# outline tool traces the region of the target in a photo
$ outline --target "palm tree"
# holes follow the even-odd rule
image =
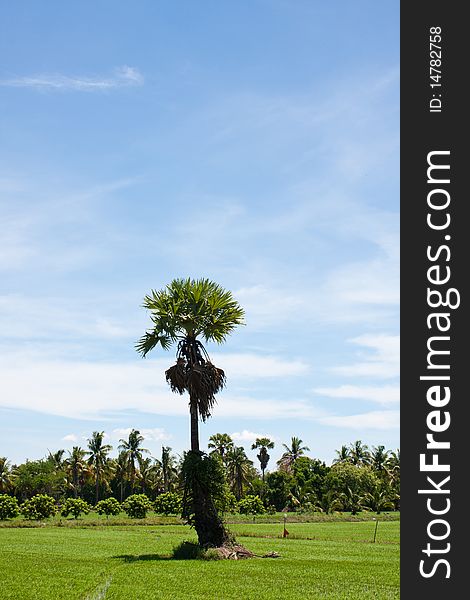
[[[63,466],[63,455],[65,454],[65,450],[64,449],[60,449],[54,453],[49,452],[47,459],[48,460],[53,464],[56,471],[62,470]]]
[[[114,461],[114,476],[115,484],[119,486],[120,492],[120,501],[122,504],[124,497],[124,489],[128,481],[129,470],[128,465],[128,460],[125,452],[123,450]]]
[[[81,448],[75,445],[70,452],[69,450],[69,457],[64,462],[67,470],[70,474],[72,481],[73,494],[76,499],[79,495],[79,490],[80,491],[82,475],[86,472],[87,468],[86,462],[84,460],[86,452]]]
[[[163,489],[162,476],[161,469],[158,461],[149,457],[140,459],[138,475],[140,485],[143,493],[154,498],[156,494]]]
[[[263,483],[265,480],[265,470],[267,467],[270,457],[266,449],[274,449],[274,442],[265,436],[261,438],[257,438],[252,445],[252,450],[260,448],[260,451],[257,457],[260,463],[262,473],[262,477]]]
[[[104,432],[100,432],[94,431],[91,438],[87,439],[88,445],[88,451],[85,453],[89,454],[88,463],[94,467],[95,487],[95,503],[99,502],[99,494],[100,480],[101,480],[108,462],[107,456],[112,449],[112,446],[107,444],[103,444]]]
[[[10,464],[6,457],[0,457],[0,493],[5,493],[11,489],[12,485],[12,475],[11,471]]]
[[[164,492],[170,491],[170,486],[171,482],[175,479],[177,473],[175,465],[175,458],[171,454],[171,447],[166,447],[162,446],[162,454],[161,461],[157,461],[162,473],[163,479],[163,484]]]
[[[363,444],[361,440],[357,440],[352,444],[350,444],[350,462],[356,466],[360,466],[370,464],[370,455],[369,450],[367,445]]]
[[[340,450],[335,450],[335,451],[337,455],[335,459],[333,460],[333,464],[343,463],[348,462],[350,462],[351,458],[350,452],[349,448],[345,445],[342,445]]]
[[[385,473],[389,454],[389,451],[386,451],[384,445],[380,445],[376,447],[374,446],[370,455],[370,462],[373,469],[378,472],[379,475]]]
[[[131,490],[134,493],[136,477],[136,465],[142,458],[142,454],[150,452],[146,449],[140,447],[144,439],[139,430],[132,429],[128,436],[128,440],[120,439],[120,444],[117,448],[122,452],[123,452],[126,459],[130,476]]]
[[[226,380],[224,370],[214,367],[199,337],[208,342],[223,343],[228,335],[239,325],[243,323],[244,312],[230,292],[208,279],[179,279],[174,280],[162,290],[152,292],[144,298],[144,307],[150,311],[153,324],[136,345],[137,351],[144,357],[159,344],[165,350],[169,350],[173,344],[177,344],[176,363],[164,373],[173,393],[189,393],[191,450],[187,455],[188,464],[192,464],[193,474],[201,467],[204,457],[200,451],[198,421],[199,417],[204,423],[209,418],[216,400],[215,396],[224,387]],[[200,544],[204,546],[220,546],[229,538],[218,515],[207,484],[203,477],[193,476],[188,479],[188,499],[185,513],[192,515]]]
[[[311,450],[307,446],[302,446],[303,442],[300,438],[296,437],[291,437],[291,445],[290,447],[285,444],[282,445],[286,450],[281,457],[277,463],[280,468],[288,472],[291,472],[294,464],[298,457],[303,456],[305,451]]]
[[[232,489],[237,499],[239,501],[243,493],[243,485],[249,482],[249,478],[252,472],[253,462],[247,458],[244,447],[235,447],[227,453],[227,466],[228,474]]]
[[[219,454],[223,461],[226,454],[229,450],[233,449],[234,443],[231,437],[226,433],[216,433],[209,437],[208,448],[211,448],[212,450],[211,454]]]

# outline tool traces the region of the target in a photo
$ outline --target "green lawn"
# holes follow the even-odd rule
[[[2,575],[1,600],[208,600],[228,600],[385,599],[399,598],[399,521],[379,521],[376,544],[372,543],[375,523],[371,520],[360,522],[288,523],[289,537],[282,540],[282,523],[242,523],[231,526],[239,541],[259,555],[276,550],[282,557],[231,561],[174,560],[170,558],[172,548],[184,539],[195,539],[192,531],[184,525],[90,527],[77,524],[73,527],[0,528],[0,571]]]

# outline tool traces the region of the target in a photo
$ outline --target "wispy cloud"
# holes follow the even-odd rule
[[[365,400],[384,405],[398,403],[400,398],[400,391],[399,386],[388,385],[380,386],[366,386],[343,385],[336,387],[326,387],[316,388],[313,390],[315,394],[332,398],[361,400]]]
[[[362,431],[371,429],[384,430],[395,429],[399,428],[399,411],[373,411],[359,414],[343,416],[333,416],[323,417],[317,420],[322,424],[335,427],[348,428]]]
[[[368,353],[360,352],[359,355],[362,360],[352,364],[334,367],[331,370],[337,374],[344,376],[354,376],[380,378],[393,378],[399,376],[400,369],[399,336],[391,335],[372,335],[368,334],[351,339],[350,342],[359,346],[372,349],[372,353]]]
[[[86,92],[103,91],[124,87],[144,85],[144,77],[137,68],[125,65],[115,69],[113,75],[106,77],[71,76],[55,73],[47,73],[0,80],[0,85],[8,87],[25,88],[47,91],[82,91]]]

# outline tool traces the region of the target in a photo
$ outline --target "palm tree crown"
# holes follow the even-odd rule
[[[307,446],[302,446],[303,442],[300,438],[294,436],[291,439],[291,445],[290,447],[285,444],[283,444],[285,451],[279,460],[278,465],[282,468],[287,471],[291,471],[294,464],[296,460],[306,452],[310,450]]]
[[[144,453],[150,452],[145,448],[141,448],[141,444],[145,440],[138,430],[132,429],[128,436],[128,440],[120,439],[120,444],[118,449],[123,452],[126,459],[130,475],[131,487],[133,491],[135,486],[136,474],[136,466],[142,458]]]
[[[260,451],[257,455],[258,460],[260,461],[260,465],[262,473],[262,477],[263,483],[265,478],[265,470],[267,467],[270,457],[267,449],[271,449],[274,448],[274,442],[265,436],[261,438],[257,438],[252,445],[252,450],[260,448]]]
[[[221,344],[237,325],[243,324],[244,312],[230,292],[208,279],[174,279],[164,290],[150,292],[144,299],[144,307],[150,311],[153,327],[145,333],[135,347],[144,357],[154,348],[159,345],[167,351],[173,343],[177,343],[177,362],[164,373],[172,391],[182,394],[188,391],[190,398],[191,432],[191,449],[199,452],[199,442],[197,422],[199,416],[204,422],[210,415],[215,401],[215,395],[225,386],[225,372],[212,364],[204,347],[198,338],[201,337],[207,342],[211,340]]]
[[[217,433],[209,436],[208,448],[212,449],[212,453],[218,453],[223,460],[225,456],[228,451],[234,448],[234,443],[230,435],[226,433]]]

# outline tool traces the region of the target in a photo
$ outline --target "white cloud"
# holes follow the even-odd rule
[[[63,437],[62,440],[64,441],[73,442],[77,442],[78,440],[78,436],[72,433],[73,434],[68,434]]]
[[[132,362],[115,363],[70,361],[47,359],[31,350],[26,354],[10,352],[0,367],[0,379],[2,383],[2,394],[0,406],[34,411],[77,419],[112,418],[121,412],[131,410],[162,415],[181,416],[188,414],[188,398],[171,393],[163,374],[172,361],[169,357]],[[280,401],[256,400],[249,396],[228,395],[224,390],[213,412],[221,416],[229,417],[250,415],[254,418],[269,418],[320,416],[305,400]],[[262,357],[248,356],[246,360],[248,366],[244,369],[242,355],[235,355],[234,364],[239,375],[231,377],[233,386],[245,377],[251,377],[258,369],[258,378],[263,377],[266,363]],[[294,363],[293,369],[289,369],[289,360],[284,369],[282,360],[267,363],[276,367],[280,376],[285,377],[289,371],[296,373],[299,367]],[[224,355],[224,365],[230,374],[231,355]],[[158,432],[149,430],[149,435],[157,436]]]
[[[399,386],[385,385],[387,386],[365,386],[343,385],[338,387],[328,388],[329,387],[315,388],[313,391],[317,394],[333,398],[341,398],[365,400],[374,402],[380,404],[389,404],[398,403],[400,398],[400,390]]]
[[[264,433],[256,433],[245,429],[244,431],[231,433],[230,436],[234,441],[239,442],[248,442],[253,443],[258,438],[268,438],[274,442],[276,438],[273,435]]]
[[[10,87],[30,88],[38,90],[61,91],[67,91],[71,90],[91,92],[96,91],[103,91],[117,88],[142,85],[145,80],[138,69],[125,65],[115,69],[114,74],[110,77],[94,77],[70,76],[54,73],[39,74],[32,76],[27,76],[4,80],[0,80],[0,85]]]
[[[227,376],[231,378],[276,378],[302,375],[309,371],[309,366],[301,360],[287,360],[279,358],[275,356],[263,356],[246,353],[242,354],[232,353],[223,354],[219,353],[211,353],[211,357],[215,364],[221,363]]]
[[[348,365],[333,367],[332,371],[343,376],[359,376],[379,378],[391,378],[399,376],[400,370],[400,347],[399,336],[391,335],[373,335],[372,334],[359,336],[348,341],[360,346],[372,349],[374,353],[370,354],[360,353],[361,361]]]
[[[395,429],[399,428],[399,411],[375,411],[359,414],[343,416],[331,416],[320,418],[318,421],[322,424],[337,427],[354,429],[359,430],[366,430],[371,429],[384,430]]]

